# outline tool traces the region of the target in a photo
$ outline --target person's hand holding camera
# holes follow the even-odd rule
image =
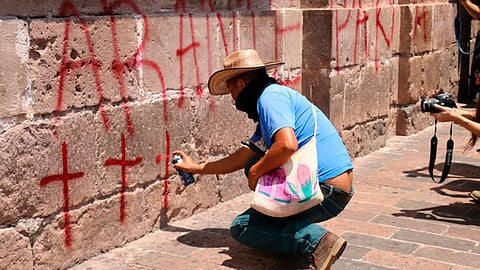
[[[432,116],[440,122],[448,122],[452,121],[454,122],[461,116],[456,113],[456,112],[455,108],[453,108],[437,105],[439,104],[434,104],[434,108],[440,112],[431,112],[430,115]]]

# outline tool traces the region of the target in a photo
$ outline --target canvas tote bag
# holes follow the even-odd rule
[[[318,165],[317,160],[316,137],[317,123],[316,113],[313,104],[312,106],[315,122],[314,135],[308,143],[296,151],[285,164],[280,167],[275,169],[259,178],[255,191],[254,197],[251,203],[251,207],[264,214],[274,217],[287,217],[302,212],[315,206],[321,203],[324,198],[319,185],[317,173],[317,169]]]

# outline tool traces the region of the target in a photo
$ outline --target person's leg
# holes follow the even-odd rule
[[[309,257],[310,265],[310,269],[318,269],[323,270],[330,269],[331,265],[340,257],[345,249],[347,244],[346,240],[331,232],[327,232],[322,238],[320,238]],[[325,200],[322,204],[325,210],[335,216],[337,216],[346,206],[353,195],[353,188],[349,194],[333,186],[324,184],[320,186],[325,197]]]
[[[331,186],[327,185],[322,185],[322,191],[325,195],[325,199],[323,203],[299,214],[290,217],[282,218],[275,218],[264,215],[251,208],[238,216],[234,219],[230,228],[232,237],[241,243],[251,247],[277,253],[302,254],[307,257],[311,255],[322,238],[329,232],[324,228],[316,223],[327,220],[337,215],[343,210],[350,199],[353,193],[349,194]]]
[[[298,245],[295,245],[295,240],[296,224],[295,219],[290,218],[274,218],[263,214],[251,208],[246,211],[235,218],[233,221],[230,229],[232,237],[242,244],[255,248],[276,253],[287,253],[292,254],[297,253]]]

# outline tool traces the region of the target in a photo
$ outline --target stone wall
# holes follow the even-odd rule
[[[249,191],[242,171],[228,175],[198,176],[195,184],[184,188],[170,163],[170,152],[179,148],[201,161],[218,159],[233,151],[251,134],[253,126],[242,113],[235,111],[230,96],[210,97],[206,84],[210,73],[222,67],[224,57],[239,48],[255,48],[264,60],[280,60],[287,64],[272,73],[279,81],[304,93],[328,115],[341,134],[352,158],[369,153],[382,147],[388,137],[414,133],[430,124],[429,116],[419,112],[418,99],[436,90],[456,92],[458,82],[457,53],[453,30],[456,6],[446,1],[422,2],[390,2],[275,0],[271,1],[227,0],[177,1],[155,0],[92,1],[80,0],[18,1],[6,0],[0,10],[0,57],[0,269],[63,269],[102,252],[124,244],[160,228],[170,221],[183,218]]]

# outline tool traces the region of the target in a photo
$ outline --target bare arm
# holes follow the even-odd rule
[[[455,109],[454,111],[458,114],[459,114],[464,117],[468,119],[473,120],[475,119],[476,113],[474,110]]]
[[[475,117],[475,111],[470,111],[459,109],[454,109],[437,105],[433,106],[442,112],[436,113],[431,113],[431,115],[441,122],[453,122],[465,128],[475,135],[480,136],[480,123],[474,121]]]
[[[282,165],[294,154],[298,147],[298,142],[295,136],[294,130],[291,128],[283,128],[275,133],[274,138],[274,142],[272,146],[264,157],[254,165],[250,169],[248,177],[249,183],[249,188],[254,191],[259,177],[274,169],[279,167]]]
[[[173,154],[178,154],[182,156],[183,161],[179,164],[175,164],[174,167],[191,173],[198,174],[225,174],[233,172],[243,168],[248,160],[256,155],[252,150],[242,147],[235,152],[224,158],[216,161],[202,163],[200,164],[196,163],[190,156],[186,154],[181,151],[174,151]]]

